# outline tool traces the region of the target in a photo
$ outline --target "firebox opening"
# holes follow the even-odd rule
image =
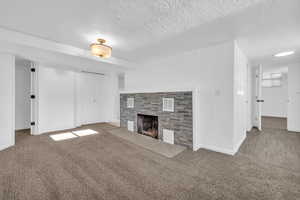
[[[148,115],[138,114],[137,123],[137,132],[141,134],[145,135],[158,139],[158,117],[156,116]]]

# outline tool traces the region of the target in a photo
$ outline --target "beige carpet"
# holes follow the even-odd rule
[[[286,132],[282,130],[266,129],[262,133],[250,132],[238,155],[233,157],[205,150],[194,152],[187,150],[172,158],[168,158],[107,132],[115,127],[105,124],[99,124],[85,127],[98,131],[100,134],[88,136],[57,142],[53,141],[48,135],[31,136],[26,133],[18,133],[16,139],[16,146],[0,152],[0,200],[7,200],[97,200],[101,199],[118,200],[148,200],[191,199],[200,200],[213,199],[232,200],[236,199],[247,200],[300,200],[300,134]]]
[[[270,117],[263,116],[262,119],[262,126],[263,130],[264,128],[275,129],[287,130],[287,118]]]

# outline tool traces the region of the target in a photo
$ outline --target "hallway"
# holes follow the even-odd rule
[[[285,118],[263,117],[262,120],[262,131],[258,131],[254,129],[247,134],[247,138],[243,144],[238,154],[239,155],[247,156],[253,159],[257,159],[263,162],[288,170],[300,172],[300,134],[295,132],[290,132],[286,130],[287,125],[285,124],[287,123]]]

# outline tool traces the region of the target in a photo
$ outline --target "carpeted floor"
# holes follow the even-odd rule
[[[236,156],[230,156],[205,150],[194,152],[186,150],[175,157],[170,159],[150,151],[113,135],[107,131],[115,127],[106,124],[86,126],[100,133],[96,135],[86,136],[63,141],[55,142],[46,134],[39,136],[31,136],[24,132],[17,133],[16,146],[0,152],[0,200],[40,200],[44,199],[83,200],[110,199],[127,200],[196,199],[227,199],[292,200],[300,199],[300,134],[266,128],[261,132],[252,131],[247,138]]]
[[[278,129],[287,130],[287,118],[272,117],[268,117],[264,116],[262,118],[262,128],[265,129],[263,128]]]

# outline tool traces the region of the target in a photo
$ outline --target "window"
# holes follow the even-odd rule
[[[282,73],[264,73],[263,76],[262,83],[262,87],[280,87],[281,85]]]

